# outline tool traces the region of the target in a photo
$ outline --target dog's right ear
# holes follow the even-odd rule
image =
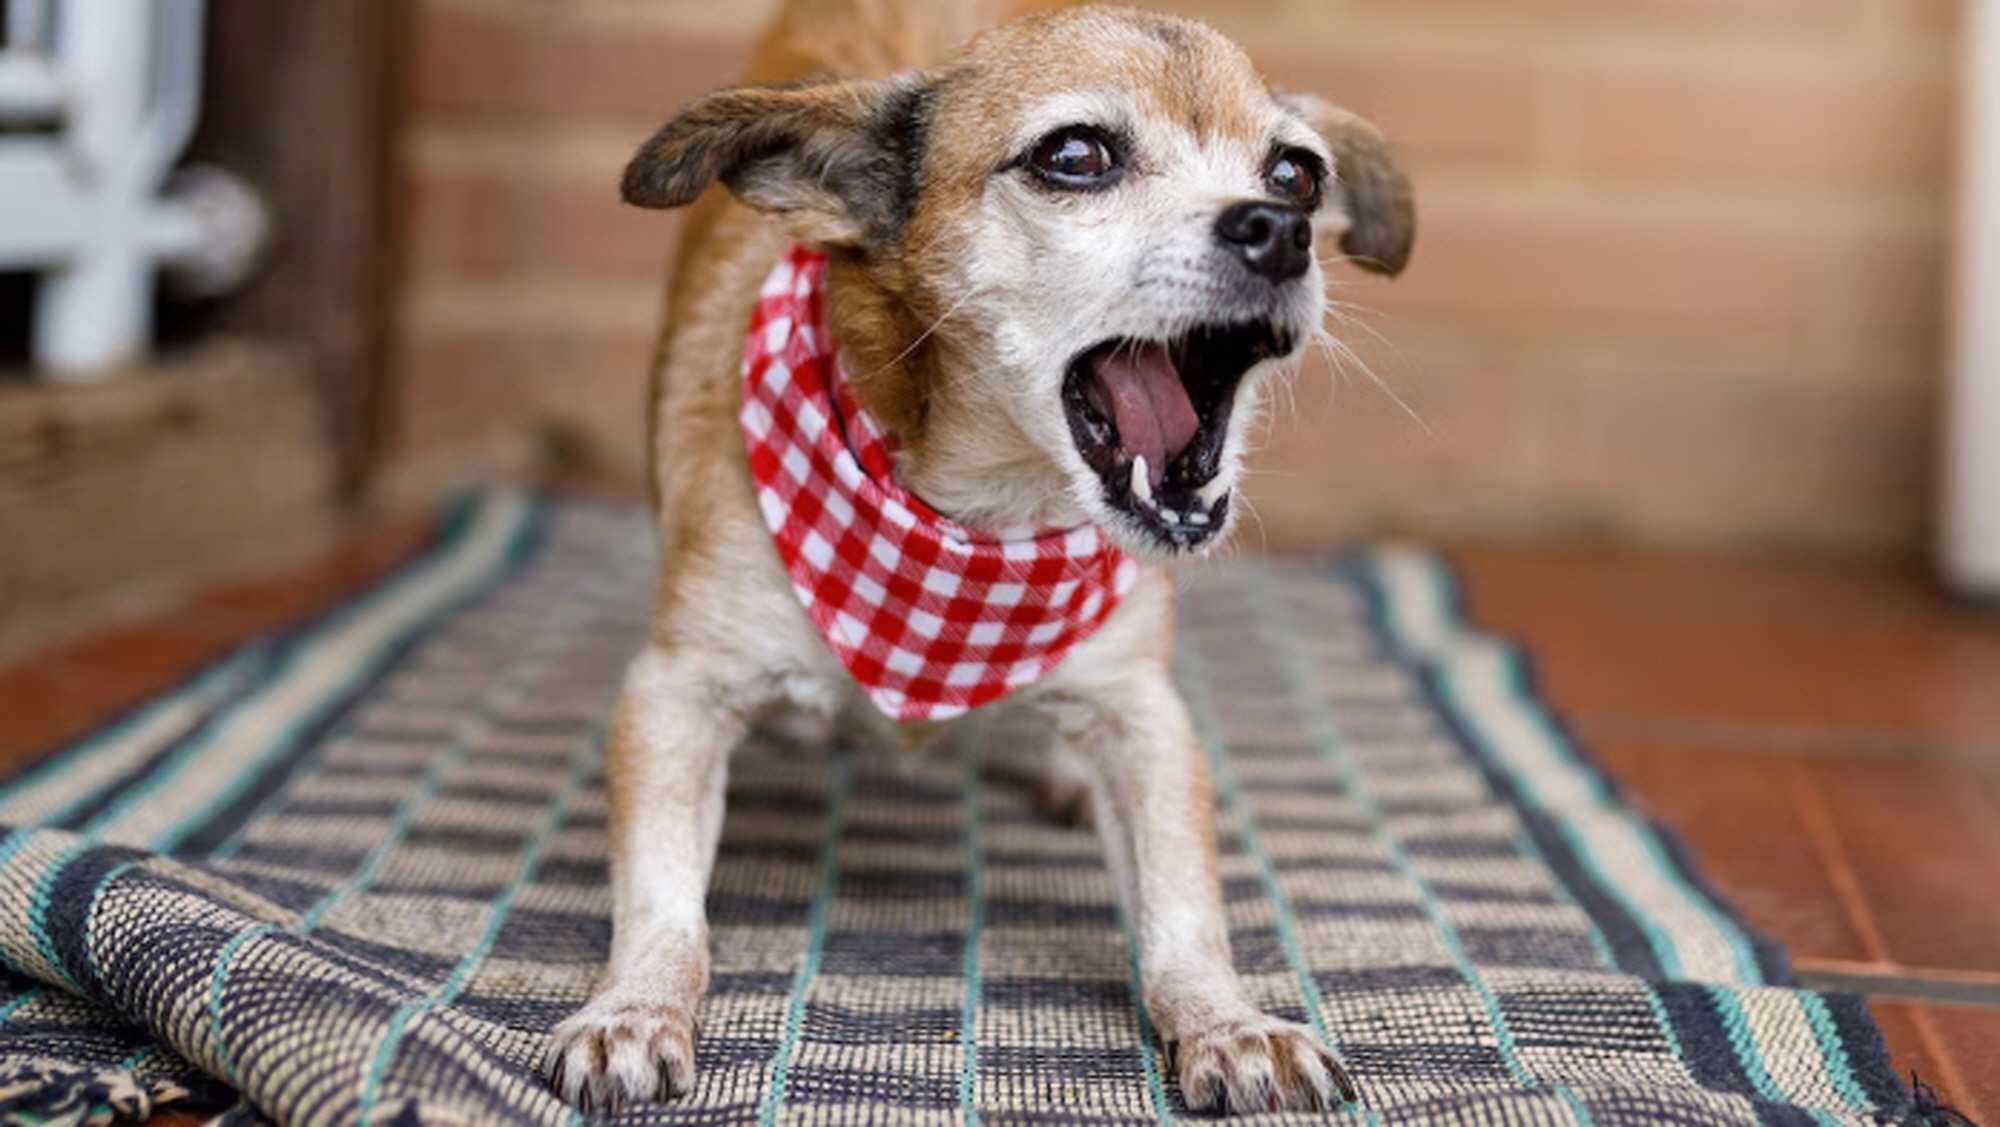
[[[645,143],[627,166],[622,183],[623,200],[642,207],[669,208],[690,204],[708,185],[718,180],[746,204],[779,217],[796,239],[822,246],[865,246],[893,241],[914,204],[922,164],[929,83],[920,75],[901,75],[881,81],[838,81],[791,86],[734,88],[710,94],[690,105]]]

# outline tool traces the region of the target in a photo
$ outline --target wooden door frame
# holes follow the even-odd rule
[[[380,457],[384,437],[393,310],[401,272],[398,143],[405,118],[413,5],[403,0],[209,0],[203,121],[189,151],[190,160],[212,160],[245,177],[262,193],[273,215],[273,240],[264,264],[247,288],[196,317],[198,332],[220,331],[271,340],[301,351],[313,376],[344,499],[362,497]]]

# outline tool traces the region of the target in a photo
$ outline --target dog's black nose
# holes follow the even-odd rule
[[[1308,217],[1296,207],[1267,201],[1250,201],[1232,205],[1224,210],[1217,219],[1215,233],[1224,246],[1238,254],[1250,269],[1275,283],[1291,280],[1305,273],[1311,261],[1312,232]]]

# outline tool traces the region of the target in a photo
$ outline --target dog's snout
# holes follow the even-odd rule
[[[1312,232],[1308,217],[1296,207],[1265,201],[1249,201],[1231,205],[1222,212],[1215,225],[1216,236],[1226,248],[1236,253],[1251,270],[1275,283],[1291,280],[1305,273],[1311,261]]]

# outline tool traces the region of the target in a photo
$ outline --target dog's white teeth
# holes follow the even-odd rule
[[[1185,519],[1188,524],[1199,527],[1206,526],[1210,523],[1210,518],[1207,513],[1198,511],[1186,514]]]
[[[1137,499],[1149,505],[1153,504],[1153,496],[1147,463],[1144,454],[1135,456],[1132,465],[1130,490]]]
[[[1210,481],[1202,486],[1197,491],[1197,496],[1205,507],[1211,509],[1229,492],[1229,486],[1218,478]]]

